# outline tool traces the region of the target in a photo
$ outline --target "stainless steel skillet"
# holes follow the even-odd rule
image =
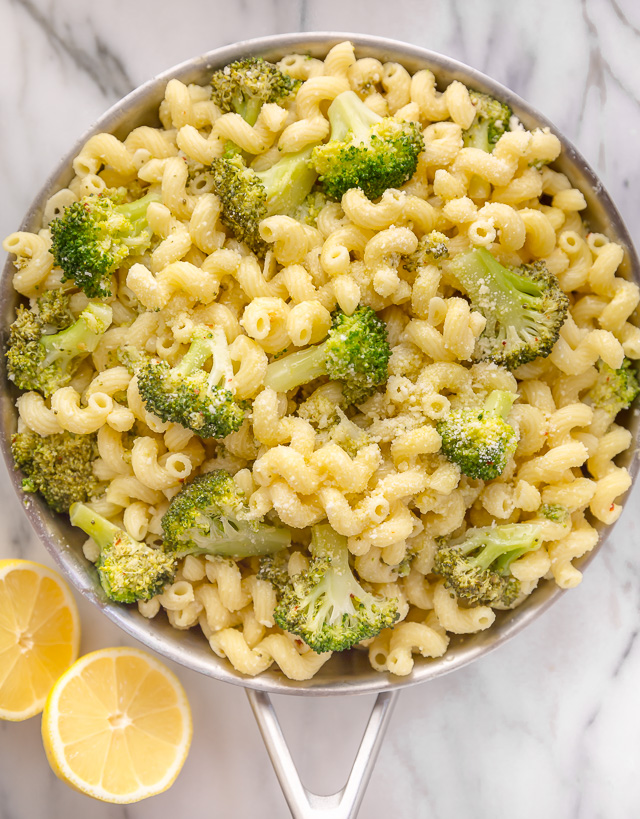
[[[254,678],[245,677],[214,655],[200,634],[173,630],[166,620],[148,621],[134,609],[110,603],[101,591],[94,568],[82,555],[81,538],[65,518],[55,515],[37,498],[24,507],[30,522],[53,557],[78,590],[126,632],[150,648],[187,667],[222,681],[244,686],[294,818],[347,819],[356,815],[396,698],[401,689],[456,670],[504,643],[549,607],[562,593],[553,583],[545,582],[515,611],[500,613],[490,631],[453,640],[445,657],[435,660],[417,660],[411,676],[397,679],[372,670],[363,652],[354,651],[333,658],[314,679],[301,683],[287,680],[275,670]],[[358,55],[400,62],[411,72],[430,67],[443,87],[455,79],[507,101],[526,127],[551,125],[543,116],[503,86],[461,63],[421,48],[373,36],[321,32],[272,36],[226,46],[176,66],[131,93],[102,116],[62,160],[34,202],[20,229],[38,230],[45,201],[56,190],[67,185],[72,176],[71,161],[89,136],[106,130],[122,138],[141,124],[158,125],[156,112],[168,80],[175,77],[185,82],[207,83],[211,71],[248,54],[275,60],[293,51],[323,58],[330,47],[348,38],[356,45]],[[303,696],[323,696],[377,693],[377,700],[345,789],[329,797],[313,795],[302,786],[285,742],[269,694],[293,694]],[[622,219],[597,177],[575,148],[552,127],[563,143],[563,155],[556,164],[585,195],[588,203],[587,219],[591,228],[624,245],[627,251],[622,273],[640,284],[640,264]],[[17,493],[21,495],[19,474],[14,472],[9,443],[16,424],[15,391],[7,380],[2,363],[0,445]],[[18,298],[11,285],[13,266],[8,260],[0,286],[1,328],[5,339]],[[619,459],[635,478],[637,467],[638,418],[629,412],[626,421],[633,434],[633,447]],[[582,568],[590,561],[594,553],[581,561]],[[603,530],[605,540],[612,529]]]

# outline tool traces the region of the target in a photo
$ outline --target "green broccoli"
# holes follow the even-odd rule
[[[146,408],[164,421],[170,421],[181,424],[203,438],[223,438],[240,428],[245,417],[245,410],[234,398],[234,385],[233,368],[223,327],[218,326],[211,330],[207,328],[197,328],[188,351],[177,366],[171,367],[166,361],[155,359],[146,360],[138,370],[138,389]],[[211,358],[212,362],[210,373],[202,368]]]
[[[265,385],[279,392],[286,392],[327,374],[331,379],[343,382],[343,397],[347,404],[361,404],[377,387],[386,383],[388,376],[388,362],[391,354],[387,336],[386,325],[369,306],[360,306],[350,317],[340,311],[334,312],[332,326],[326,340],[320,344],[291,354],[269,364],[264,381]]]
[[[359,451],[366,446],[372,443],[372,439],[365,429],[360,427],[345,415],[344,411],[338,405],[334,421],[328,431],[328,439],[337,444],[353,458],[355,458]]]
[[[598,376],[595,384],[586,395],[586,401],[596,408],[605,410],[608,414],[614,417],[621,411],[628,408],[640,392],[640,386],[636,367],[631,360],[625,358],[620,369],[614,369],[610,367],[601,360],[597,362]]]
[[[570,512],[566,506],[559,504],[543,504],[538,511],[538,515],[545,518],[551,522],[563,525],[567,524],[570,517]]]
[[[312,560],[307,570],[290,578],[284,571],[274,571],[274,561],[266,560],[261,576],[275,585],[278,601],[274,615],[275,622],[285,630],[299,636],[316,652],[343,651],[393,625],[399,617],[398,600],[379,598],[364,590],[356,579],[350,566],[347,538],[338,534],[327,525],[317,525],[312,528],[311,550]]]
[[[93,462],[98,456],[96,435],[77,435],[67,431],[43,437],[30,430],[12,435],[11,447],[16,467],[21,469],[25,476],[22,482],[22,489],[26,492],[39,492],[50,507],[58,513],[66,512],[74,502],[84,502],[91,497],[97,486],[92,467]]]
[[[72,524],[82,530],[93,539],[100,549],[100,554],[96,565],[101,584],[107,596],[113,601],[123,603],[134,603],[139,600],[148,600],[161,592],[166,584],[172,582],[176,571],[176,562],[174,557],[135,540],[119,527],[98,514],[82,503],[74,503],[70,509],[70,519]]]
[[[264,256],[269,245],[262,239],[259,230],[260,222],[269,216],[278,214],[295,216],[298,209],[302,206],[316,181],[317,175],[310,163],[312,145],[298,152],[285,155],[266,171],[257,172],[246,166],[241,156],[235,155],[214,159],[211,168],[213,189],[222,202],[222,221],[230,229],[237,240],[245,243],[257,255]]]
[[[263,104],[272,103],[284,105],[295,96],[301,83],[283,72],[275,65],[261,58],[250,57],[232,63],[213,73],[211,80],[212,92],[212,99],[222,112],[236,112],[251,125],[255,124]]]
[[[444,538],[440,540],[435,556],[434,573],[443,577],[446,585],[460,601],[469,606],[484,605],[495,605],[510,606],[520,594],[520,582],[508,571],[511,563],[526,553],[538,549],[541,543],[541,526],[528,523],[515,523],[467,530],[462,537],[448,540]]]
[[[69,294],[59,288],[58,289],[46,291],[42,296],[38,298],[33,308],[39,322],[43,327],[50,328],[54,330],[63,330],[70,326],[75,320],[70,308],[70,299]]]
[[[258,577],[271,583],[276,590],[281,589],[289,583],[289,578],[288,565],[291,553],[287,550],[282,550],[262,556],[260,560]]]
[[[437,422],[436,428],[442,439],[442,452],[449,460],[458,465],[463,473],[474,479],[491,480],[501,475],[517,447],[518,437],[512,426],[507,423],[506,419],[517,396],[509,391],[495,390],[490,393],[482,407],[454,409],[443,419]]]
[[[291,537],[289,529],[270,525],[250,519],[248,506],[243,496],[228,473],[220,469],[197,477],[174,496],[162,519],[163,549],[178,558],[188,554],[205,554],[232,557],[238,559],[280,551],[290,545]]]
[[[567,316],[569,302],[556,279],[541,261],[511,269],[502,265],[483,247],[456,255],[446,270],[458,281],[461,290],[469,295],[473,309],[479,311],[488,321],[476,345],[475,360],[488,360],[512,370],[539,357],[547,357],[551,352]]]
[[[340,200],[346,191],[353,188],[360,188],[369,199],[377,199],[389,188],[397,188],[412,177],[416,170],[419,154],[424,148],[424,141],[419,123],[413,122],[399,122],[389,117],[383,118],[374,112],[352,91],[345,91],[337,96],[329,107],[328,114],[331,125],[330,141],[314,149],[313,160],[325,193],[332,199]]]
[[[56,333],[44,333],[52,325],[43,323],[43,318],[61,321],[62,316],[50,302],[45,302],[44,313],[32,311],[22,306],[18,307],[17,316],[9,331],[9,343],[6,356],[8,376],[20,389],[40,391],[46,396],[69,383],[82,360],[96,349],[101,337],[112,322],[112,308],[104,303],[90,303],[73,323]]]
[[[294,212],[290,213],[292,217],[303,223],[313,227],[317,227],[317,220],[320,213],[329,200],[322,190],[314,189],[307,196],[302,203]]]
[[[433,231],[422,236],[415,251],[404,258],[404,266],[408,271],[415,272],[421,267],[431,264],[435,264],[449,257],[449,251],[448,247],[449,239],[446,235],[437,231]]]
[[[470,127],[463,132],[463,142],[466,147],[472,147],[481,149],[487,152],[491,152],[497,142],[504,133],[510,130],[510,121],[512,112],[509,106],[484,93],[470,91],[470,98],[476,109],[476,115]]]
[[[148,365],[150,361],[154,360],[154,356],[132,345],[126,345],[116,350],[116,356],[117,362],[126,368],[131,375],[136,375],[144,366]]]
[[[57,265],[64,271],[62,281],[72,281],[91,299],[111,296],[110,278],[112,274],[122,263],[128,255],[142,255],[150,246],[152,234],[146,220],[146,214],[149,203],[161,200],[160,194],[150,193],[134,202],[121,204],[123,195],[120,189],[113,189],[102,194],[86,196],[66,207],[60,217],[53,220],[50,225],[52,240],[51,252]]]
[[[410,544],[405,552],[405,554],[400,563],[394,567],[398,578],[407,577],[411,572],[413,563],[417,556],[420,547],[416,544],[413,548]]]
[[[328,385],[324,385],[317,389],[307,398],[299,403],[297,409],[297,415],[307,421],[318,430],[325,430],[331,427],[338,422],[337,411],[342,400],[342,395],[341,390],[337,396],[332,389],[327,395],[327,390],[323,388]]]

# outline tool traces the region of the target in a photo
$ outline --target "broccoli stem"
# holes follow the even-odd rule
[[[222,327],[218,326],[213,329],[213,339],[211,343],[213,359],[210,373],[208,381],[210,388],[221,387],[235,392],[232,386],[234,373],[227,343],[226,335]]]
[[[115,539],[121,535],[122,531],[119,527],[96,513],[86,505],[77,502],[72,504],[69,510],[70,521],[72,525],[81,529],[94,540],[101,550],[113,543]]]
[[[541,294],[539,285],[533,281],[529,281],[498,262],[486,248],[481,247],[457,256],[451,266],[454,275],[474,300],[482,295],[482,289],[487,287],[492,291],[499,290],[511,300],[516,299],[525,304],[528,297],[539,298]],[[489,273],[489,282],[485,280]]]
[[[108,305],[100,304],[90,304],[70,327],[55,334],[43,336],[40,342],[45,351],[45,357],[42,364],[43,368],[59,361],[64,369],[75,357],[87,355],[95,350],[103,333],[112,321],[112,310]]]
[[[317,178],[317,173],[311,163],[311,158],[315,143],[298,152],[286,155],[267,170],[255,173],[266,191],[266,200],[267,216],[278,214],[286,214],[291,213],[301,206],[310,192]]]
[[[485,570],[492,566],[499,573],[503,573],[507,570],[511,563],[530,550],[539,532],[539,527],[532,524],[515,524],[496,528],[494,533],[487,533],[483,539],[484,543],[482,550],[476,555],[469,559],[471,563]],[[466,555],[480,545],[475,538],[470,538],[460,549],[461,553]]]
[[[130,253],[136,255],[145,251],[148,246],[151,235],[147,220],[147,211],[150,204],[161,201],[161,196],[156,193],[149,193],[135,201],[114,207],[114,211],[128,221],[128,227],[120,231],[116,230],[114,235],[128,248]]]
[[[296,352],[270,363],[267,368],[264,382],[266,386],[271,388],[278,392],[287,392],[300,385],[327,374],[325,349],[327,342]]]
[[[197,338],[191,341],[189,349],[185,354],[179,364],[176,365],[175,369],[178,374],[184,376],[188,376],[194,371],[202,368],[205,363],[212,356],[212,349],[210,340],[202,338]]]
[[[319,629],[325,622],[329,625],[341,622],[345,616],[355,615],[356,611],[353,600],[362,594],[362,590],[358,585],[349,566],[349,554],[347,546],[347,538],[334,531],[330,526],[325,524],[313,527],[310,551],[314,557],[328,558],[331,565],[323,580],[309,595],[310,602],[306,624],[309,629]],[[317,609],[315,604],[319,599],[321,602]]]
[[[275,527],[264,524],[257,524],[256,528],[251,528],[245,524],[234,524],[240,528],[235,530],[233,525],[222,522],[220,525],[223,530],[223,535],[218,530],[214,536],[200,535],[194,532],[190,533],[191,538],[196,547],[175,550],[176,556],[181,557],[188,555],[211,555],[239,559],[276,553],[291,545],[291,535],[289,530],[282,527]]]
[[[331,140],[343,141],[349,133],[353,135],[355,141],[364,142],[369,138],[371,127],[383,119],[373,111],[352,91],[347,91],[338,95],[332,103],[328,111],[329,118],[331,125]]]
[[[210,388],[221,386],[228,388],[233,378],[233,369],[227,346],[225,333],[222,327],[214,327],[211,338],[193,338],[189,349],[175,369],[180,376],[188,376],[195,370],[201,369],[208,359],[213,358],[213,362],[208,380]]]
[[[248,98],[236,106],[236,111],[249,125],[253,126],[257,120],[264,101],[257,98]]]
[[[487,413],[500,416],[505,422],[512,406],[518,396],[514,393],[509,391],[499,390],[494,390],[488,396],[484,404],[484,409]]]
[[[489,123],[487,119],[476,125],[465,133],[464,142],[465,147],[471,147],[479,149],[490,153],[491,147],[489,140]]]
[[[486,545],[479,554],[470,559],[472,563],[482,569],[487,569],[500,557],[511,551],[511,544],[498,543],[494,542]],[[463,553],[466,554],[468,550],[462,549]]]
[[[161,196],[156,193],[149,193],[141,198],[132,202],[116,206],[115,210],[133,222],[145,221],[148,207],[152,202],[161,202]]]
[[[345,570],[351,573],[348,560],[347,539],[345,536],[338,534],[329,524],[315,525],[312,530],[312,539],[310,547],[310,551],[314,557],[327,557],[331,559],[332,569],[336,569],[339,573]]]

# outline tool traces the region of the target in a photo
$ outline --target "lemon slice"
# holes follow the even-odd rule
[[[15,721],[27,719],[41,712],[52,685],[77,657],[80,635],[80,622],[75,602],[68,586],[57,573],[40,564],[25,560],[9,559],[0,561],[0,718]]]
[[[184,689],[174,674],[149,654],[134,648],[121,647],[99,650],[82,657],[60,678],[51,691],[45,706],[42,724],[43,741],[49,763],[58,777],[79,791],[102,801],[121,804],[135,802],[166,790],[173,782],[182,768],[190,746],[192,730],[191,712]]]

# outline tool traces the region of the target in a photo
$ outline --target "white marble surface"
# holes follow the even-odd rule
[[[160,71],[191,56],[239,39],[300,29],[358,31],[405,40],[443,52],[492,75],[544,111],[596,167],[634,236],[640,226],[640,151],[640,6],[633,0],[400,0],[391,3],[368,0],[186,0],[171,5],[165,0],[82,2],[78,0],[0,0],[0,235],[16,228],[39,186],[67,148],[100,113],[130,89]],[[361,811],[363,819],[398,816],[414,819],[535,819],[628,819],[639,815],[640,733],[638,614],[640,605],[640,571],[637,511],[640,491],[637,485],[614,537],[589,570],[583,583],[505,648],[456,674],[402,693]],[[187,689],[195,716],[194,746],[183,772],[169,793],[125,809],[99,804],[66,788],[50,772],[40,743],[38,718],[22,724],[0,724],[0,819],[144,819],[179,816],[283,819],[289,815],[242,690],[175,668]],[[368,697],[345,700],[278,699],[277,705],[307,785],[326,791],[337,788],[350,764],[372,700]],[[2,473],[0,557],[21,556],[52,563],[28,526]],[[132,642],[85,602],[79,600],[84,628],[83,651]]]

